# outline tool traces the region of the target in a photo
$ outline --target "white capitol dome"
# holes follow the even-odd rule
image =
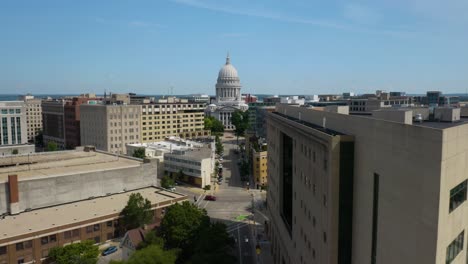
[[[220,70],[218,74],[218,80],[223,80],[229,79],[234,80],[232,79],[239,80],[238,72],[237,71],[235,67],[230,63],[230,59],[229,54],[226,59],[226,63]]]

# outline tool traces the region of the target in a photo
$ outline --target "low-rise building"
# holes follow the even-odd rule
[[[252,159],[252,163],[253,177],[255,184],[255,188],[260,189],[260,188],[264,188],[267,186],[268,182],[268,155],[266,147],[266,144],[265,144],[256,149],[254,147],[252,154],[253,154]]]
[[[26,111],[26,107],[24,102],[20,101],[0,101],[0,145],[9,145],[26,144],[28,141],[27,132]]]
[[[152,143],[130,144],[127,145],[128,155],[133,155],[134,150],[141,148],[145,148],[145,156],[151,159],[157,159],[158,161],[163,163],[164,171],[171,176],[175,177],[184,182],[195,185],[202,188],[207,185],[210,185],[211,175],[214,169],[214,162],[215,152],[214,143],[210,140],[206,140],[206,143],[197,142],[174,137],[170,137],[163,141],[156,142]],[[183,173],[183,177],[179,178],[180,171]]]
[[[160,222],[164,208],[178,202],[187,200],[186,196],[155,187],[144,188],[96,197],[32,210],[15,215],[5,215],[0,221],[2,232],[0,239],[0,263],[48,263],[48,255],[51,248],[59,246],[63,246],[80,241],[91,240],[98,244],[123,236],[120,225],[121,212],[126,205],[130,194],[139,193],[151,202],[151,209],[154,213],[152,223]],[[9,196],[17,197],[18,193]]]

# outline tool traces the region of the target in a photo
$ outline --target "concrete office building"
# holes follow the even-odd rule
[[[42,129],[43,124],[42,123],[42,100],[34,98],[34,96],[30,95],[25,95],[20,97],[20,100],[24,101],[26,110],[26,114],[27,134],[28,142],[33,143],[35,142],[35,138],[39,133]]]
[[[141,105],[113,104],[82,104],[80,107],[80,132],[81,146],[92,145],[98,149],[113,153],[126,154],[126,144],[139,143],[141,140]]]
[[[468,153],[468,124],[465,119],[456,117],[458,110],[440,110],[440,121],[423,120],[413,123],[412,110],[394,111],[386,115],[382,113],[375,117],[349,115],[282,105],[278,105],[276,111],[268,116],[268,150],[269,154],[268,207],[271,215],[270,234],[275,263],[332,263],[374,264],[407,263],[466,263],[468,256],[465,232],[468,228],[467,205],[467,181],[466,168]]]
[[[0,135],[1,139],[0,141],[0,145],[11,145],[26,144],[28,140],[27,135],[26,108],[24,102],[20,101],[0,101]]]
[[[66,101],[64,108],[64,120],[65,140],[65,144],[67,149],[73,149],[77,147],[77,146],[81,146],[80,127],[80,105],[85,104],[89,102],[97,103],[100,99],[96,98],[92,93],[91,97],[86,97],[82,96],[78,97],[75,97],[70,100]]]
[[[158,141],[170,136],[178,136],[184,138],[192,138],[208,136],[210,135],[210,131],[204,130],[205,104],[199,104],[179,102],[172,100],[169,97],[167,103],[159,103],[142,105],[141,121],[141,142],[145,143]]]

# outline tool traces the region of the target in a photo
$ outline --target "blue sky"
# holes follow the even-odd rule
[[[344,91],[369,92],[378,89],[419,93],[429,90],[440,90],[446,92],[468,92],[468,3],[463,0],[440,1],[432,0],[330,1],[298,0],[245,0],[227,1],[223,0],[83,1],[29,1],[0,1],[0,93],[79,93],[90,92],[101,93],[105,90],[116,92],[134,92],[146,94],[164,94],[173,86],[173,94],[200,93],[213,94],[218,70],[224,64],[226,53],[230,52],[233,64],[238,69],[244,93],[295,94],[339,93]]]

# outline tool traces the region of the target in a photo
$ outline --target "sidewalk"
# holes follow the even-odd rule
[[[255,191],[251,193],[253,193],[254,213],[255,228],[253,233],[254,235],[254,245],[259,245],[261,250],[260,256],[259,254],[256,259],[258,264],[266,264],[273,263],[273,257],[271,254],[271,244],[266,233],[265,232],[265,228],[264,224],[266,220],[270,220],[264,203],[266,196],[266,191]]]

